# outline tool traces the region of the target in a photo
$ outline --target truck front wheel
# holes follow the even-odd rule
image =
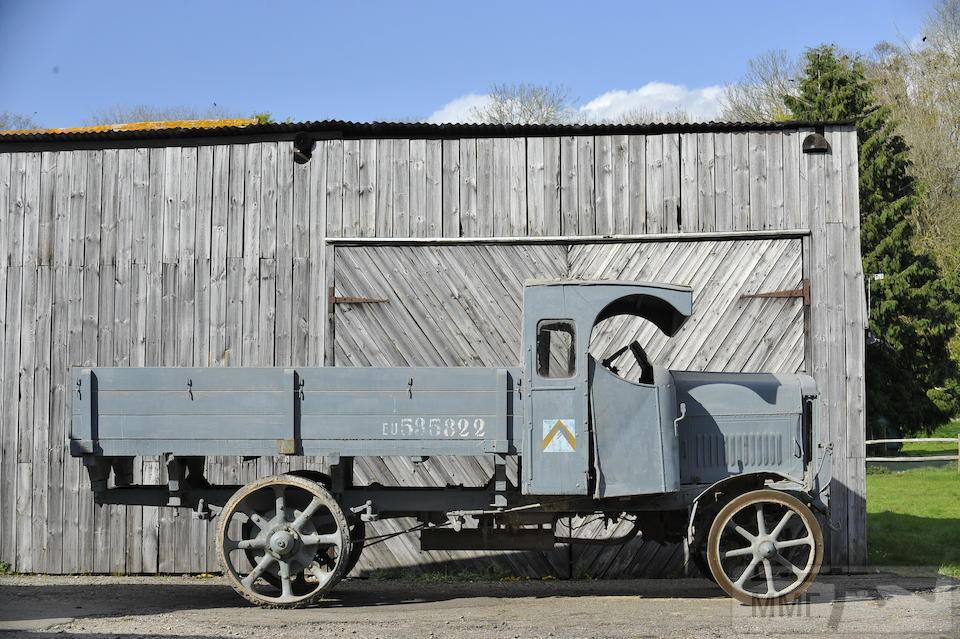
[[[707,545],[707,557],[711,574],[727,594],[744,603],[759,605],[775,605],[788,602],[801,595],[814,581],[819,571],[823,555],[823,535],[818,520],[809,507],[792,495],[772,489],[761,489],[745,493],[728,502],[718,513],[711,525]]]

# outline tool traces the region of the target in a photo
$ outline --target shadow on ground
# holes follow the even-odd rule
[[[52,625],[62,619],[118,616],[131,617],[198,610],[251,607],[221,578],[201,579],[169,577],[24,577],[0,578],[0,628],[9,625],[2,622],[32,621]],[[592,580],[452,581],[350,579],[341,583],[318,607],[349,609],[440,602],[462,599],[495,598],[541,598],[620,597],[708,599],[725,597],[718,587],[704,579],[644,580]],[[960,582],[928,572],[905,577],[891,574],[835,577],[822,575],[811,590],[805,603],[835,603],[877,598],[877,593],[891,586],[903,591],[920,592]]]
[[[9,621],[70,618],[94,616],[128,616],[149,615],[192,610],[250,607],[222,578],[186,581],[182,578],[157,577],[149,578],[115,578],[105,577],[53,578],[25,576],[0,580],[0,622]],[[631,596],[706,598],[722,596],[722,592],[709,581],[702,579],[636,581],[542,580],[498,581],[446,581],[431,579],[398,580],[350,579],[340,583],[328,597],[317,605],[321,607],[354,608],[437,602],[468,598]]]

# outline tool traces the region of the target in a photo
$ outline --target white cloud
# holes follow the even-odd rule
[[[488,103],[489,95],[470,93],[454,99],[444,105],[439,109],[433,112],[425,121],[432,123],[472,123],[477,121],[474,115],[474,110],[482,108]]]
[[[574,119],[587,122],[604,121],[615,121],[625,114],[636,113],[671,116],[679,111],[686,113],[693,121],[703,121],[718,118],[720,111],[720,100],[723,90],[722,86],[710,86],[692,89],[683,85],[660,82],[650,82],[636,89],[608,91],[590,100],[575,110],[573,114]],[[476,121],[474,110],[485,106],[490,97],[484,94],[471,93],[453,99],[432,113],[425,121],[433,123],[471,123]]]
[[[637,89],[609,91],[591,100],[577,110],[587,120],[615,120],[625,114],[632,112],[657,113],[670,114],[682,111],[688,114],[692,120],[707,120],[718,117],[720,110],[720,100],[723,90],[722,86],[714,86],[692,89],[682,85],[659,82],[650,82]]]

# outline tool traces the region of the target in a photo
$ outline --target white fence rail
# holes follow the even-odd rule
[[[957,455],[952,455],[899,456],[893,457],[866,457],[866,462],[926,462],[957,461],[957,471],[960,472],[960,434],[955,438],[912,438],[890,439],[882,439],[866,440],[865,445],[877,444],[896,443],[957,443]]]

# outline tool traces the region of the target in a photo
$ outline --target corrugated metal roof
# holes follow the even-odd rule
[[[123,132],[138,131],[157,131],[175,129],[213,129],[227,127],[243,127],[258,123],[256,118],[235,118],[229,119],[173,120],[132,122],[112,124],[84,126],[79,127],[0,130],[0,136],[19,136],[40,135],[44,136],[70,134]]]
[[[115,125],[92,130],[84,129],[55,129],[0,132],[0,145],[7,144],[79,142],[100,142],[112,140],[151,140],[249,136],[273,137],[277,139],[291,139],[298,133],[314,134],[319,138],[423,137],[428,138],[537,136],[643,134],[682,132],[711,132],[777,130],[852,124],[848,121],[813,122],[802,121],[768,122],[764,123],[744,122],[655,123],[651,124],[551,124],[547,125],[445,124],[390,122],[358,122],[334,120],[256,124],[253,120],[239,124],[234,121],[203,121],[162,123],[169,126],[150,128]]]

